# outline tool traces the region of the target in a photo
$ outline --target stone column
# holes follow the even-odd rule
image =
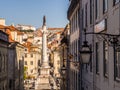
[[[47,35],[46,24],[46,20],[44,15],[43,21],[42,32],[43,32],[42,41],[42,66],[40,68],[40,76],[38,77],[40,77],[38,81],[38,86],[37,84],[36,89],[43,90],[50,90],[51,89],[50,82],[50,69],[49,62],[47,54]]]
[[[45,15],[43,19],[43,24],[42,28],[43,32],[42,43],[42,67],[47,67],[45,68],[49,67],[49,62],[47,54],[47,35],[46,22]]]

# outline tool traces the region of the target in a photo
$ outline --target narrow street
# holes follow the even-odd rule
[[[0,3],[0,57],[0,90],[120,90],[120,0],[1,0]]]

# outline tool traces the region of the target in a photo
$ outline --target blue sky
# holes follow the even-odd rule
[[[19,24],[31,25],[35,26],[37,28],[42,26],[42,19],[44,15],[46,15],[47,27],[65,27],[65,26],[68,22],[67,17],[68,1],[70,0],[0,0],[0,18],[4,18],[6,19],[6,23],[7,25],[11,25],[12,23],[16,24],[14,25]]]

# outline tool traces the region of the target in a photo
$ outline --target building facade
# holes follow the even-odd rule
[[[54,87],[54,89],[58,89],[58,90],[62,87],[60,87],[60,83],[61,79],[60,80],[61,76],[60,74],[61,72],[61,64],[62,58],[61,60],[62,57],[60,45],[61,43],[61,33],[63,32],[64,28],[48,28],[48,43],[49,53],[49,57],[51,69],[50,73],[53,79]]]
[[[7,48],[5,44],[4,47],[6,47],[7,50],[7,56],[6,58],[5,55],[3,59],[2,57],[3,62],[4,62],[2,66],[2,67],[6,68],[4,67],[7,67],[7,74],[8,74],[6,78],[7,80],[8,85],[7,86],[7,90],[14,90],[23,89],[23,74],[24,60],[23,62],[24,58],[24,46],[18,42],[17,43],[18,38],[17,36],[19,31],[14,27],[12,26],[6,26],[0,25],[0,27],[1,31],[2,31],[8,35],[8,39],[9,45],[8,44]],[[0,35],[4,38],[7,38],[3,35]],[[7,66],[4,66],[4,63],[7,63]],[[5,50],[1,53],[6,52],[6,50]],[[4,60],[7,59],[7,62]],[[4,88],[1,89],[4,90]],[[21,38],[20,36],[19,38]],[[3,42],[2,44],[4,44]],[[2,45],[1,47],[3,47]],[[1,85],[0,87],[2,87]]]
[[[36,28],[35,27],[30,25],[25,25],[19,24],[15,26],[17,27],[16,28],[20,30],[36,30]]]
[[[8,39],[8,35],[6,33],[1,30],[0,31],[0,90],[8,90],[8,48],[7,48],[9,44],[8,41],[9,43]]]
[[[17,62],[15,59],[15,77],[17,77],[16,81],[18,82],[19,82],[18,89],[19,90],[23,90],[24,88],[24,76],[23,78],[24,74],[24,55],[25,49],[23,48],[25,48],[22,44],[18,43],[17,42],[16,49],[17,54],[16,52],[17,55],[16,56]],[[17,68],[16,69],[16,67],[17,67]],[[19,81],[17,81],[17,80],[18,80]],[[16,82],[15,83],[16,85]],[[17,90],[17,89],[16,88],[16,90]]]
[[[106,36],[108,35],[97,34],[99,35],[93,34],[89,34],[85,35],[87,36],[86,38],[91,48],[92,52],[92,56],[91,56],[89,64],[83,65],[82,70],[82,85],[81,90],[119,90],[120,88],[119,78],[120,74],[119,69],[119,47],[117,42],[116,46],[115,43],[110,43],[114,41],[114,40],[113,36],[109,37]],[[80,11],[81,19],[82,17],[80,24],[82,26],[81,29],[82,31],[86,30],[86,32],[102,33],[106,34],[110,34],[115,35],[115,36],[120,34],[120,4],[119,0],[80,0],[80,4],[81,6]],[[85,40],[84,36],[84,32],[82,32],[81,38],[81,42]],[[120,37],[115,37],[118,41],[119,43],[119,38]],[[81,43],[82,45],[82,42]]]
[[[5,19],[4,18],[0,18],[0,25],[5,25]]]
[[[27,67],[27,73],[26,71],[27,75],[27,78],[30,79],[36,79],[37,78],[39,74],[38,69],[39,71],[39,62],[41,61],[41,57],[40,48],[37,46],[36,46],[29,42],[24,43],[25,47],[26,45],[25,53],[24,66]]]
[[[69,37],[70,33],[70,27],[68,23],[65,28],[64,29],[64,30],[61,35],[61,39],[62,37],[61,41],[61,45],[60,49],[61,53],[61,59],[60,68],[61,68],[60,72],[61,76],[61,79],[60,82],[61,80],[60,85],[61,90],[68,90],[69,82],[68,84],[69,76],[69,66],[70,68],[69,64],[68,60],[69,61],[68,57],[69,51],[69,41],[70,35]]]
[[[25,75],[23,75],[24,69],[24,48],[25,48],[22,43],[22,34],[20,31],[13,26],[4,26],[5,30],[6,28],[5,32],[9,35],[9,43],[10,43],[8,47],[9,48],[8,53],[9,53],[8,56],[9,57],[8,60],[8,73],[10,74],[8,74],[9,90],[16,90],[20,89],[23,90],[24,86],[24,80],[23,76]],[[21,42],[19,42],[20,40]]]
[[[69,65],[68,71],[69,69],[69,74],[68,78],[69,77],[67,81],[68,81],[68,90],[81,90],[79,89],[80,87],[79,83],[80,83],[79,79],[80,77],[79,66],[77,64],[79,61],[79,42],[80,36],[79,38],[80,32],[79,24],[80,16],[79,18],[80,14],[80,1],[78,0],[69,0],[70,5],[69,6],[67,14],[69,22],[70,22],[70,32],[69,47],[69,56],[73,56],[72,57],[71,59],[70,57],[67,63],[69,64],[68,67]]]

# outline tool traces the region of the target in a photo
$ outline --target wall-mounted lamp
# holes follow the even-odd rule
[[[65,75],[66,71],[66,67],[62,67],[61,70],[61,74],[64,75]]]
[[[89,63],[91,52],[92,52],[89,46],[87,41],[85,39],[83,46],[82,44],[82,48],[80,52],[81,57],[82,61],[81,63],[85,64]]]
[[[89,45],[88,44],[87,39],[86,41],[86,36],[87,34],[91,34],[100,35],[108,44],[109,42],[109,46],[113,46],[114,50],[117,46],[120,46],[118,38],[120,37],[120,35],[116,35],[103,33],[99,32],[101,33],[87,32],[86,33],[86,29],[84,30],[85,40],[81,49],[80,53],[83,65],[84,64],[85,64],[89,63],[90,57],[90,56],[92,52]]]

